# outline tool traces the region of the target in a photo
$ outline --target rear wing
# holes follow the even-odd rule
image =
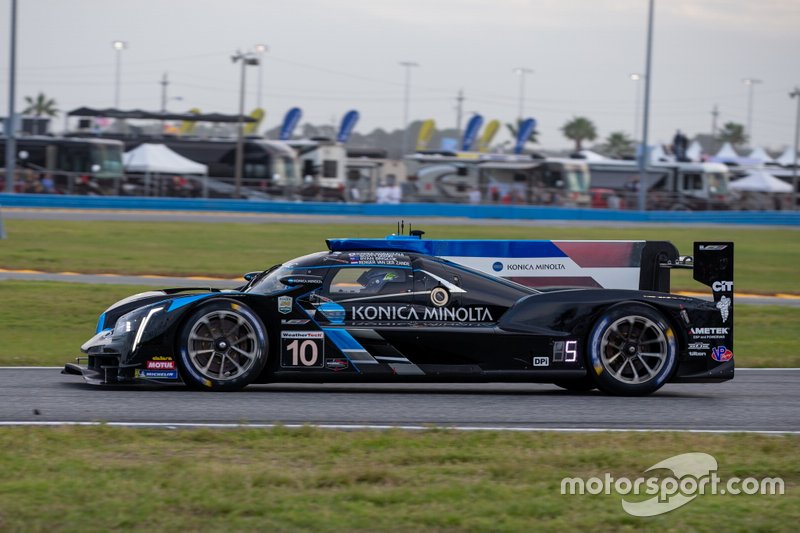
[[[585,287],[645,290],[670,293],[670,273],[672,269],[695,269],[694,278],[715,290],[733,279],[733,243],[695,243],[693,256],[681,256],[673,244],[666,241],[557,241],[535,240],[422,240],[420,235],[394,235],[384,239],[330,239],[326,242],[332,251],[354,251],[358,250],[415,252],[439,257],[493,275],[505,278],[527,286],[541,289],[565,287]]]

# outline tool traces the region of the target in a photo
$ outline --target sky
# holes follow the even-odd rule
[[[521,78],[513,70],[521,66],[534,72],[524,75],[523,113],[537,120],[541,147],[559,149],[570,145],[559,129],[574,116],[588,116],[596,125],[601,140],[613,131],[640,132],[644,83],[632,81],[629,74],[645,72],[648,0],[165,0],[18,0],[16,111],[21,111],[25,97],[42,92],[55,99],[62,112],[79,107],[113,107],[116,60],[120,61],[120,108],[161,109],[162,77],[168,74],[168,110],[237,113],[241,68],[230,60],[235,51],[252,51],[257,43],[268,45],[261,67],[248,67],[245,108],[249,112],[260,100],[267,114],[262,130],[279,126],[286,111],[295,105],[303,110],[302,123],[337,124],[348,110],[357,109],[362,116],[355,130],[365,134],[379,127],[391,130],[404,126],[405,76],[410,73],[409,119],[434,119],[439,129],[456,126],[456,97],[462,89],[464,121],[473,113],[505,123],[515,121],[519,113]],[[778,150],[793,143],[798,101],[788,94],[800,81],[800,6],[799,0],[655,0],[649,134],[651,142],[670,142],[677,128],[691,136],[711,132],[713,107],[719,106],[718,124],[748,121],[749,88],[741,80],[752,77],[763,82],[753,86],[752,144]],[[0,0],[0,115],[7,115],[11,0]],[[129,43],[121,53],[111,47],[115,39]],[[63,116],[56,120],[56,130],[64,129]],[[403,68],[402,61],[416,62],[418,67]]]

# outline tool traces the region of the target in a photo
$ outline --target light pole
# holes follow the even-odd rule
[[[120,40],[112,41],[112,46],[116,53],[115,83],[115,88],[114,107],[119,110],[120,92],[120,84],[121,62],[121,57],[122,51],[128,48],[128,43]]]
[[[513,69],[513,73],[519,76],[520,83],[519,94],[518,125],[523,120],[524,110],[525,79],[526,74],[530,74],[535,73],[533,69],[522,67],[518,67]]]
[[[14,185],[16,154],[15,139],[15,84],[16,62],[16,23],[17,1],[11,0],[10,37],[9,80],[9,94],[8,115],[4,123],[6,136],[5,159],[5,191],[8,193],[14,193]]]
[[[245,78],[246,66],[250,65],[257,66],[260,64],[258,56],[252,53],[243,53],[238,51],[231,58],[234,63],[241,62],[239,113],[238,117],[237,138],[237,142],[235,158],[235,198],[239,199],[242,182],[243,158],[244,153],[243,144],[243,125],[245,98]]]
[[[638,140],[639,138],[638,132],[639,128],[639,112],[641,104],[641,92],[642,84],[638,82],[642,81],[643,75],[639,73],[630,73],[630,80],[634,81],[636,86],[635,106],[634,119],[633,137],[634,141]]]
[[[651,74],[652,43],[654,8],[654,0],[650,0],[648,11],[648,24],[646,54],[645,87],[642,135],[642,139],[638,156],[639,180],[639,185],[638,206],[640,211],[646,211],[646,198],[647,194],[646,169],[649,163],[648,138],[649,114]]]
[[[256,44],[254,48],[256,53],[258,56],[258,72],[257,95],[257,107],[260,108],[262,107],[262,87],[263,71],[262,67],[263,61],[263,54],[268,51],[267,45],[263,44]]]
[[[800,149],[800,87],[796,87],[790,94],[790,98],[797,98],[798,102],[796,122],[795,131],[794,152],[793,185],[793,207],[796,211],[798,208],[798,152]]]
[[[753,138],[752,129],[753,98],[754,89],[754,85],[763,83],[762,80],[753,78],[746,78],[741,81],[748,86],[748,98],[747,121],[747,133],[749,137],[750,146],[755,146]]]
[[[401,159],[408,145],[408,136],[409,110],[410,88],[410,76],[411,68],[420,66],[416,62],[408,61],[402,61],[398,63],[405,68],[405,82],[404,105],[403,125],[404,125],[402,140],[402,144],[400,152]]]

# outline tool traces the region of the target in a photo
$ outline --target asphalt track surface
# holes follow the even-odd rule
[[[705,432],[733,432],[800,433],[800,369],[739,369],[733,381],[713,384],[668,384],[652,396],[640,398],[610,397],[597,392],[572,393],[547,384],[278,384],[251,386],[238,393],[215,393],[192,391],[181,386],[99,387],[85,384],[80,376],[62,375],[58,368],[6,368],[0,368],[0,425],[78,423],[100,422],[125,425],[168,426],[306,424],[348,428],[383,427],[421,428],[431,426],[467,429],[501,429],[522,431],[671,430]]]

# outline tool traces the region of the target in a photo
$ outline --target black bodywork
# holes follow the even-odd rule
[[[721,361],[714,350],[721,346],[733,353],[733,306],[721,313],[718,300],[733,297],[732,243],[695,243],[695,279],[713,288],[714,302],[656,291],[587,288],[536,290],[436,257],[415,252],[398,242],[386,249],[362,249],[322,252],[299,258],[269,270],[248,275],[249,281],[235,290],[172,289],[139,294],[117,303],[100,316],[96,335],[81,347],[86,355],[64,369],[66,373],[83,375],[90,383],[181,382],[179,346],[182,331],[192,314],[213,302],[221,301],[250,308],[266,327],[267,366],[250,382],[419,381],[507,381],[550,382],[584,378],[591,369],[589,335],[602,316],[615,306],[642,305],[659,312],[677,346],[677,363],[667,382],[718,382],[733,378],[733,356]],[[669,262],[662,265],[665,270],[678,265]]]

